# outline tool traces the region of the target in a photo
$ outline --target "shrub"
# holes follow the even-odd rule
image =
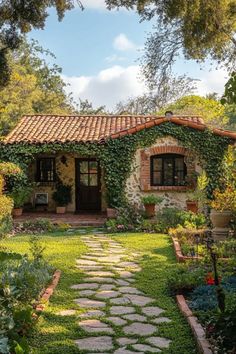
[[[175,228],[179,225],[183,225],[181,226],[188,225],[185,223],[190,223],[193,228],[199,228],[203,227],[206,223],[206,220],[204,215],[200,213],[196,214],[189,211],[186,211],[180,210],[176,208],[164,208],[159,214],[158,212],[157,218],[160,225],[160,226],[164,232],[166,232],[171,228]]]
[[[171,275],[169,275],[167,279],[169,289],[170,289],[171,293],[177,294],[181,294],[184,292],[189,291],[195,288],[203,283],[206,271],[203,267],[195,267],[191,265],[181,264],[176,264],[174,270]]]
[[[11,216],[13,205],[13,201],[8,197],[4,195],[0,195],[0,237],[3,236],[10,231],[11,231],[12,227],[12,216]]]
[[[14,187],[10,194],[9,194],[12,199],[13,199],[15,208],[20,208],[24,206],[24,204],[30,196],[30,195],[32,192],[32,187],[30,186],[20,186],[18,187]]]
[[[120,232],[125,231],[138,230],[143,220],[143,217],[141,212],[133,206],[129,204],[129,206],[122,207],[117,209],[117,218],[115,219],[111,219],[106,222],[106,226],[109,231],[114,232]]]
[[[17,226],[15,228],[15,232],[22,233],[31,233],[35,234],[47,232],[51,232],[55,230],[55,226],[53,224],[49,219],[45,218],[39,218],[35,220],[28,220],[21,223]]]
[[[152,194],[153,195],[148,195],[141,198],[141,200],[144,205],[155,204],[155,205],[161,203],[163,200],[163,198],[156,196]]]

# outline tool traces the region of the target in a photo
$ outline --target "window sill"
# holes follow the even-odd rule
[[[183,192],[188,191],[193,189],[189,186],[149,186],[149,188],[145,188],[144,191],[176,191]]]

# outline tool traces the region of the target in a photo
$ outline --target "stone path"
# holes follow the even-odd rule
[[[89,252],[76,261],[76,267],[85,274],[84,282],[79,284],[74,284],[70,287],[75,290],[75,297],[74,301],[78,308],[85,311],[79,315],[78,326],[84,335],[75,342],[80,352],[89,353],[99,352],[104,354],[112,353],[116,354],[149,353],[159,353],[164,348],[168,348],[171,341],[169,339],[158,336],[158,325],[165,322],[169,323],[171,320],[164,316],[164,310],[155,305],[155,299],[149,297],[140,291],[133,285],[135,272],[139,272],[141,268],[134,260],[139,256],[135,253],[129,254],[119,243],[102,234],[97,234],[93,235],[83,235],[81,238],[88,247]],[[75,315],[75,310],[69,309],[59,312],[61,316]]]

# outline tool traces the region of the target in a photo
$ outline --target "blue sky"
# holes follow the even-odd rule
[[[105,105],[110,109],[114,108],[116,103],[129,97],[140,95],[146,90],[139,73],[140,69],[138,59],[141,55],[146,36],[152,30],[152,22],[140,22],[138,17],[135,13],[124,10],[116,11],[107,11],[103,0],[82,0],[86,10],[82,11],[78,8],[66,13],[62,22],[58,22],[55,11],[51,10],[45,26],[44,30],[34,30],[28,36],[37,40],[44,48],[49,49],[56,55],[56,63],[62,67],[62,75],[64,80],[69,83],[68,92],[72,92],[75,100],[88,98],[96,106]],[[202,71],[197,63],[180,60],[176,63],[175,70],[177,74],[185,73],[195,78],[199,79],[197,92],[202,95],[215,91],[221,93],[227,76],[221,69],[217,72],[209,70],[210,66],[206,65]]]

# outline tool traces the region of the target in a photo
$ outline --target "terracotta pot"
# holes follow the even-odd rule
[[[155,204],[146,204],[144,205],[147,217],[151,217],[155,216]]]
[[[214,229],[215,228],[228,228],[232,215],[231,211],[226,210],[224,211],[219,211],[212,209],[210,213],[210,218]]]
[[[107,218],[109,219],[113,219],[117,218],[117,210],[114,208],[107,208]]]
[[[187,200],[186,202],[187,208],[187,210],[193,212],[193,213],[197,213],[198,211],[198,202],[196,201],[191,201]]]
[[[56,213],[59,214],[65,214],[66,210],[66,207],[64,206],[60,206],[56,207]]]
[[[23,212],[23,208],[14,208],[12,212],[13,216],[16,217],[21,216]]]

